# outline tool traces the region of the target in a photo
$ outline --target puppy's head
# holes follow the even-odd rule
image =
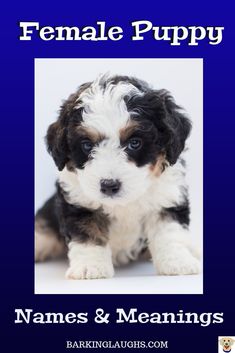
[[[234,340],[230,337],[224,337],[220,339],[220,345],[224,347],[226,349],[232,348],[230,347],[234,344]]]
[[[49,127],[47,135],[48,150],[51,154],[59,170],[66,168],[75,173],[79,184],[83,191],[89,198],[104,204],[125,204],[138,198],[150,185],[154,177],[159,177],[166,165],[174,165],[185,146],[185,141],[189,134],[191,126],[189,121],[183,114],[180,107],[176,105],[170,94],[164,90],[152,90],[147,83],[133,78],[122,76],[116,76],[112,77],[104,75],[93,82],[85,84],[63,104],[58,120]]]

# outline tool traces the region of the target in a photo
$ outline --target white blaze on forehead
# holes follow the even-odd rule
[[[93,84],[80,95],[79,100],[80,101],[77,107],[83,107],[84,109],[82,114],[83,120],[81,125],[94,128],[101,133],[107,136],[113,137],[119,135],[119,130],[124,127],[125,127],[130,117],[130,112],[128,112],[123,97],[137,95],[141,94],[139,90],[136,87],[129,83],[121,82],[114,84],[111,82],[107,84],[105,88],[101,84],[106,80],[103,75],[93,82]]]

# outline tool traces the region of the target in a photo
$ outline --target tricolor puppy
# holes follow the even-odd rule
[[[137,259],[144,253],[149,253],[158,274],[168,275],[197,274],[200,270],[200,262],[191,241],[188,229],[189,221],[189,207],[185,177],[185,164],[180,154],[184,149],[186,140],[190,132],[191,124],[180,108],[174,101],[168,91],[152,89],[146,82],[131,77],[102,75],[94,81],[81,85],[76,93],[72,94],[62,106],[58,120],[49,127],[46,138],[49,153],[51,154],[59,171],[56,193],[36,214],[36,262],[59,255],[68,249],[69,267],[65,277],[75,279],[87,279],[112,277],[114,273],[114,265],[121,265]]]

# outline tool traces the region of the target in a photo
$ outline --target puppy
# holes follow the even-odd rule
[[[220,344],[223,348],[223,351],[229,353],[227,352],[231,352],[232,346],[234,344],[234,340],[232,338],[228,337],[224,337],[220,339]]]
[[[58,120],[49,127],[46,138],[49,153],[51,154],[59,171],[56,194],[46,202],[36,215],[36,227],[35,252],[36,262],[61,255],[64,251],[68,251],[69,267],[65,277],[72,279],[108,278],[114,276],[114,266],[121,265],[137,259],[148,251],[158,274],[169,275],[197,274],[200,270],[198,255],[191,242],[189,230],[189,206],[185,176],[185,162],[180,156],[191,128],[190,122],[168,91],[152,89],[146,82],[132,77],[102,75],[92,82],[85,83],[65,101],[61,108]]]

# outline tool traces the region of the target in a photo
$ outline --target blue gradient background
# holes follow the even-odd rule
[[[1,297],[1,331],[3,338],[0,343],[1,351],[5,353],[18,350],[25,352],[64,352],[65,340],[125,339],[152,340],[169,340],[169,352],[193,353],[204,352],[217,352],[217,335],[235,335],[234,312],[234,196],[234,110],[233,104],[234,94],[234,57],[232,51],[234,47],[234,34],[233,13],[228,1],[224,1],[217,5],[215,1],[179,2],[169,2],[145,1],[139,6],[136,0],[131,2],[119,0],[118,2],[57,2],[6,3],[2,4],[1,37],[1,162]],[[167,295],[137,296],[47,295],[34,295],[34,266],[33,257],[34,203],[34,57],[76,58],[83,57],[167,57],[204,58],[204,295]],[[92,316],[98,306],[114,314],[116,307],[128,308],[137,307],[140,312],[168,311],[215,312],[224,312],[224,323],[201,327],[197,324],[179,325],[130,324],[118,325],[113,322],[108,325],[98,325],[91,321],[87,324],[57,325],[14,324],[14,308],[31,308],[37,311],[74,312],[87,312]],[[121,41],[91,42],[58,42],[54,41],[44,42],[36,38],[29,42],[19,42],[19,32],[18,21],[39,21],[41,25],[94,25],[97,20],[105,20],[108,26],[119,25],[124,29],[124,37]],[[166,43],[154,41],[150,35],[143,41],[131,42],[131,21],[148,19],[156,25],[181,25],[224,26],[223,42],[217,46],[210,46],[205,39],[198,47],[188,47],[186,43],[178,47],[173,47]]]

